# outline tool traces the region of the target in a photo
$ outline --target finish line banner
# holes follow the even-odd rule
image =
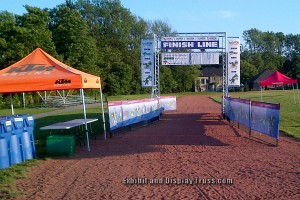
[[[161,49],[218,49],[219,47],[219,38],[214,36],[210,37],[162,37],[161,40]]]
[[[188,65],[207,64],[219,64],[219,53],[162,53],[162,65]]]

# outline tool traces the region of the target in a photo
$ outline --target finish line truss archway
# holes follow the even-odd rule
[[[226,32],[208,32],[204,33],[173,33],[161,35],[154,35],[154,38],[148,39],[143,39],[141,43],[142,87],[152,87],[151,97],[160,97],[160,65],[218,65],[222,67],[222,93],[223,98],[222,102],[222,113],[224,114],[225,110],[224,103],[224,99],[228,94],[228,85],[233,86],[240,86],[240,76],[239,72],[240,64],[239,56],[240,52],[240,44],[238,38],[228,38],[228,41],[227,41]],[[230,53],[227,53],[227,42],[231,41],[228,45]],[[229,79],[231,84],[227,84]],[[228,71],[228,63],[230,68]]]

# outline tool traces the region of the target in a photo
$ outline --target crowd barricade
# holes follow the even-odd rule
[[[237,98],[225,97],[224,107],[225,105],[224,113],[225,117],[231,121],[234,121],[238,123],[238,127],[240,123],[249,129],[250,136],[252,130],[256,131],[268,136],[276,139],[276,143],[278,146],[279,132],[280,110],[280,104],[274,104],[262,102],[253,101],[244,99]]]
[[[148,121],[159,117],[164,110],[176,110],[176,97],[171,97],[149,98],[136,100],[118,101],[108,102],[108,106],[110,126],[110,130],[112,131],[122,127],[124,127],[139,123],[139,122]]]

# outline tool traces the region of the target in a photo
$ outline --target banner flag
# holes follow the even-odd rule
[[[240,87],[240,39],[237,37],[228,37],[227,39],[228,45],[227,43],[228,51],[228,69],[227,74],[228,82],[228,86]]]
[[[188,65],[207,64],[219,64],[219,53],[162,53],[162,65]]]
[[[144,39],[142,39],[141,42],[141,75],[142,81],[141,83],[142,87],[152,87],[154,82],[154,52],[155,46],[154,40]]]

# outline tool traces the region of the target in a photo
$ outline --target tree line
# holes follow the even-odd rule
[[[294,34],[289,34],[285,35],[284,33],[280,32],[275,33],[271,31],[264,32],[254,28],[243,32],[243,38],[246,43],[242,46],[241,55],[241,80],[244,84],[250,78],[262,71],[266,69],[274,70],[278,70],[283,73],[293,78],[300,74],[300,34],[292,35]]]
[[[64,4],[51,8],[42,9],[26,5],[26,13],[19,15],[4,11],[0,11],[0,70],[18,61],[38,47],[65,63],[75,68],[101,77],[103,91],[109,95],[150,93],[150,89],[141,88],[141,76],[140,43],[142,38],[151,38],[155,34],[177,33],[169,24],[161,20],[150,21],[135,15],[121,5],[120,0],[66,0]],[[300,73],[300,58],[299,54],[300,44],[300,35],[285,35],[281,33],[265,32],[255,29],[249,29],[242,34],[246,44],[242,46],[241,61],[241,70],[242,82],[264,69],[277,69],[293,77]],[[173,67],[161,66],[160,73],[161,93],[191,91],[196,77],[200,74],[201,66],[179,66]]]

